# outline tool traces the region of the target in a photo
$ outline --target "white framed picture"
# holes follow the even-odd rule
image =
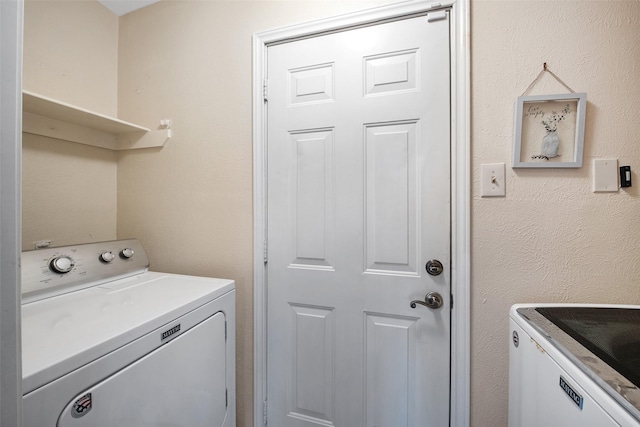
[[[513,168],[578,168],[582,166],[586,107],[586,93],[572,93],[566,94],[527,96],[517,97],[516,108],[513,151]]]

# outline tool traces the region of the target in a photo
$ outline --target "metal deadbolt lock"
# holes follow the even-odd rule
[[[426,270],[429,275],[436,276],[440,275],[443,272],[444,268],[442,263],[438,260],[433,259],[426,262]]]

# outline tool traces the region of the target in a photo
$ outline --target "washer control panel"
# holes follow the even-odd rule
[[[148,270],[149,263],[146,253],[137,239],[120,240],[59,247],[51,247],[22,252],[22,296],[23,304],[84,288],[101,284],[112,280],[142,273]]]

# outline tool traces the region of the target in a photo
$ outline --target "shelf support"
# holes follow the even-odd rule
[[[134,132],[119,134],[116,138],[116,142],[114,150],[125,150],[158,147],[163,147],[171,138],[172,134],[170,129],[162,129],[158,130],[153,130],[146,132]]]

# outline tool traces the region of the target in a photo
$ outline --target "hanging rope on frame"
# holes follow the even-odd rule
[[[534,80],[530,84],[525,91],[521,96],[525,96],[540,79],[546,71],[553,77],[568,90],[572,93],[576,92],[572,89],[554,73],[549,69],[546,62],[543,63],[543,68]]]

